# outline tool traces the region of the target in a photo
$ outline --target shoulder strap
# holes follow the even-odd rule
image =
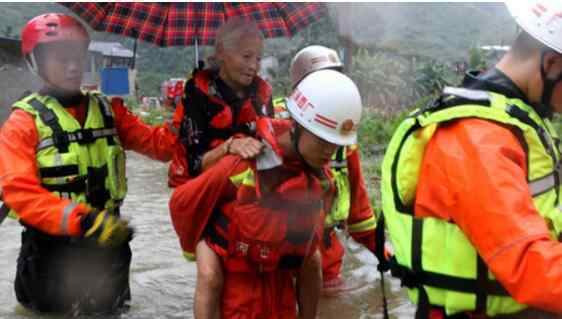
[[[433,100],[427,105],[421,108],[412,115],[415,116],[429,111],[433,112],[447,108],[462,105],[479,105],[489,107],[491,106],[491,97],[489,92],[485,91],[454,87],[445,87],[442,93],[438,98]]]
[[[54,146],[58,149],[59,153],[67,153],[69,141],[66,135],[59,122],[58,118],[54,112],[37,99],[35,98],[28,101],[28,102],[38,114],[41,119],[53,132],[52,138]]]
[[[346,157],[347,153],[346,147],[341,146],[343,147],[339,147],[336,151],[335,156],[332,161],[331,166],[332,169],[341,170],[347,167],[347,161]]]
[[[107,98],[98,94],[92,94],[97,99],[100,110],[103,118],[104,124],[104,129],[113,129],[115,126],[113,114],[111,105]],[[113,136],[107,136],[107,141],[108,145],[114,145],[115,143]]]
[[[117,133],[114,127],[113,117],[111,111],[108,111],[108,105],[104,106],[102,103],[103,99],[99,100],[101,112],[104,119],[104,129],[84,129],[73,132],[66,132],[62,127],[54,111],[45,106],[42,102],[35,98],[32,98],[27,102],[38,114],[41,119],[53,132],[52,137],[41,141],[40,142],[37,147],[37,151],[48,147],[55,146],[60,153],[67,153],[69,144],[72,142],[77,142],[81,144],[86,144],[91,143],[99,138],[107,138],[108,144],[113,146],[115,142],[113,138]]]

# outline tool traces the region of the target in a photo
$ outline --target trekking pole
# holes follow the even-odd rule
[[[384,267],[379,267],[380,263],[377,267],[379,271],[381,278],[381,285],[383,304],[383,318],[385,319],[389,319],[388,306],[385,289],[384,275],[384,271],[381,269]]]
[[[385,244],[386,240],[384,230],[385,226],[384,215],[382,211],[377,221],[375,237],[375,255],[378,260],[377,270],[379,271],[381,279],[381,284],[383,304],[383,319],[389,319],[388,309],[388,305],[386,295],[384,277],[384,272],[390,270],[390,264],[385,255]]]
[[[2,223],[9,214],[9,210],[10,210],[6,204],[2,204],[0,207],[0,224],[2,224]]]
[[[3,201],[2,193],[2,189],[0,187],[0,204],[1,202],[0,209],[0,226],[2,223],[9,214],[10,209]]]

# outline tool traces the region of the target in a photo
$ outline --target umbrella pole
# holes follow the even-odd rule
[[[195,52],[194,61],[194,69],[198,69],[199,65],[199,55],[198,40],[199,39],[195,38],[194,47]]]
[[[134,69],[135,69],[136,57],[137,48],[137,44],[138,38],[135,38],[134,42],[133,53],[133,57],[132,64],[131,68]]]

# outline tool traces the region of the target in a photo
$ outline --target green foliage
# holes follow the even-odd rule
[[[444,65],[434,64],[422,65],[428,61],[458,60],[467,56],[466,51],[470,44],[486,42],[495,43],[508,39],[506,35],[513,33],[507,20],[511,21],[503,6],[498,4],[425,4],[421,6],[406,4],[354,4],[365,17],[354,20],[353,40],[370,48],[353,53],[350,76],[357,81],[367,106],[379,108],[386,112],[396,112],[413,103],[419,98],[434,91],[450,80],[446,74]],[[177,77],[188,77],[194,65],[194,47],[176,47],[162,48],[138,40],[136,65],[138,70],[139,95],[156,96],[160,95],[160,83],[166,79]],[[319,44],[339,50],[342,46],[331,6],[330,14],[297,33],[291,38],[266,39],[264,56],[274,55],[278,59],[279,67],[272,82],[274,96],[286,96],[291,89],[288,77],[290,61],[297,51],[308,45]],[[0,8],[3,14],[0,23],[0,33],[17,35],[27,20],[39,14],[50,12],[71,12],[62,6],[54,3],[27,4],[13,3],[3,3]],[[104,41],[117,41],[132,50],[134,45],[134,39],[117,35],[91,31],[92,39]],[[200,56],[205,57],[214,50],[209,47],[200,47]],[[460,22],[459,17],[467,18],[466,28],[452,28]],[[372,11],[377,12],[380,19],[373,19]],[[412,21],[407,24],[393,23],[393,21]]]
[[[145,71],[146,72],[139,72],[137,75],[137,80],[139,84],[139,91],[138,95],[151,96],[160,96],[160,89],[161,83],[165,80],[169,78],[165,73]]]
[[[273,89],[273,96],[287,96],[291,90],[291,85],[289,75],[290,62],[297,52],[308,45],[322,45],[336,49],[340,47],[339,40],[334,21],[328,17],[324,17],[300,31],[296,35],[291,38],[283,38],[267,39],[264,52],[264,56],[274,55],[278,60],[279,66],[278,70],[273,72],[273,79],[270,83]]]
[[[371,51],[362,48],[353,56],[353,66],[349,74],[352,79],[356,82],[363,95],[364,104],[370,107],[374,107],[384,113],[394,113],[404,111],[404,106],[417,104],[424,96],[433,96],[442,90],[444,86],[457,84],[461,78],[447,65],[434,60],[403,56],[394,53]]]
[[[470,70],[471,69],[475,69],[482,70],[487,68],[486,58],[483,50],[477,47],[472,47],[469,51],[469,61],[468,61]]]
[[[435,61],[427,61],[418,66],[415,76],[415,81],[416,91],[419,96],[431,95],[439,92],[446,86],[455,84],[459,80],[458,77],[450,67],[442,63]]]
[[[380,203],[379,189],[381,172],[381,167],[384,151],[394,132],[403,119],[407,116],[408,112],[404,111],[400,113],[391,115],[378,113],[373,109],[368,109],[365,113],[359,126],[358,139],[358,144],[360,147],[362,163],[362,169],[368,191],[371,196],[371,202],[375,204],[373,207],[377,207],[376,203]]]
[[[4,30],[2,31],[2,35],[7,38],[11,38],[15,37],[15,34],[13,34],[13,27],[8,25],[9,26],[5,26]]]
[[[373,154],[377,152],[380,147],[386,145],[389,141],[392,135],[399,124],[406,116],[409,113],[405,111],[391,116],[385,116],[379,113],[373,112],[366,112],[360,124],[358,133],[359,143],[361,146],[364,154]]]
[[[375,209],[380,208],[380,185],[382,161],[385,149],[395,131],[400,124],[410,112],[425,105],[435,98],[429,95],[421,98],[413,105],[407,109],[399,113],[386,114],[379,112],[375,109],[367,109],[363,117],[359,127],[358,138],[358,144],[360,145],[362,164],[362,169],[368,191],[370,195],[370,199]]]
[[[413,103],[417,97],[410,84],[411,72],[410,61],[399,56],[383,52],[371,52],[366,49],[360,49],[353,57],[353,63],[349,75],[357,84],[363,95],[363,101],[365,105],[372,106],[385,110],[395,109],[398,105],[405,105]]]
[[[172,118],[173,112],[166,108],[155,108],[155,107],[144,109],[135,97],[126,97],[124,102],[128,109],[130,110],[142,119],[143,122],[150,125],[161,125],[167,120]]]
[[[124,98],[124,103],[127,107],[129,110],[134,111],[138,109],[139,107],[139,103],[136,97],[130,96],[128,96]]]
[[[2,35],[8,37],[19,38],[21,30],[27,21],[38,15],[50,12],[67,12],[67,10],[63,7],[54,3],[0,3],[0,9],[2,17],[0,20],[0,30],[3,30]],[[12,31],[8,33],[7,27],[11,27]]]
[[[361,147],[364,155],[371,156],[381,152],[382,147],[388,144],[398,125],[414,110],[424,106],[436,97],[432,95],[428,95],[417,100],[415,104],[399,112],[385,113],[373,108],[365,109],[358,131],[358,143]]]
[[[283,97],[288,96],[291,92],[291,82],[289,76],[287,72],[278,72],[272,71],[273,80],[270,83],[272,87],[273,96],[274,98],[279,97]]]

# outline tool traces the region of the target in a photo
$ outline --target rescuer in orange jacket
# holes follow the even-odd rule
[[[375,252],[376,243],[375,229],[376,223],[374,214],[369,201],[369,198],[360,165],[359,149],[354,145],[348,147],[339,149],[338,152],[345,152],[345,160],[332,159],[331,165],[332,169],[336,171],[341,168],[342,162],[344,163],[347,176],[344,177],[349,186],[348,198],[340,200],[348,201],[347,212],[347,217],[341,220],[330,220],[332,223],[325,223],[324,230],[323,240],[320,246],[321,248],[323,277],[323,293],[327,295],[337,294],[341,291],[346,289],[345,282],[341,276],[342,267],[345,248],[337,236],[335,228],[340,227],[356,241],[361,244],[374,254]],[[342,191],[338,194],[343,196]]]
[[[289,99],[289,109],[296,124],[292,127],[289,123],[273,125],[274,133],[268,133],[267,124],[262,124],[265,118],[258,123],[258,133],[267,146],[263,154],[252,160],[244,160],[238,156],[228,156],[198,177],[177,188],[170,203],[172,219],[182,247],[187,255],[193,256],[200,238],[204,239],[214,252],[220,256],[224,271],[224,285],[222,293],[221,318],[296,318],[296,302],[292,276],[316,251],[323,227],[323,211],[329,209],[333,199],[334,185],[328,164],[338,145],[349,145],[355,143],[357,126],[361,112],[361,99],[354,83],[343,74],[330,70],[324,70],[311,75],[301,82]],[[319,294],[321,286],[317,285],[310,293]],[[337,88],[327,93],[325,87]]]
[[[121,99],[114,99],[110,102],[100,94],[80,91],[89,40],[87,30],[73,17],[54,13],[39,16],[29,21],[22,31],[22,52],[31,70],[45,82],[41,90],[19,100],[0,132],[0,187],[3,192],[3,200],[17,216],[24,227],[15,283],[16,296],[19,302],[27,307],[40,312],[112,312],[123,306],[130,298],[129,282],[130,248],[128,243],[133,233],[127,222],[119,217],[119,207],[126,194],[125,159],[124,149],[130,149],[162,161],[170,161],[176,138],[165,128],[151,128],[143,123],[126,109]]]
[[[324,234],[320,247],[322,258],[323,280],[323,293],[327,295],[335,295],[349,287],[341,276],[342,265],[345,251],[344,247],[338,238],[335,229],[340,228],[374,253],[375,249],[375,218],[370,203],[361,169],[359,150],[357,144],[352,146],[339,148],[333,157],[331,163],[332,171],[336,180],[336,186],[338,190],[337,203],[333,208],[331,212],[327,212]],[[330,69],[342,72],[343,66],[336,51],[320,45],[310,45],[300,50],[291,61],[290,68],[290,78],[293,89],[303,78],[312,73],[321,70]],[[274,104],[276,118],[286,118],[288,114],[284,99],[275,99]]]
[[[196,71],[186,86],[186,94],[175,114],[172,128],[179,128],[179,138],[181,146],[177,148],[169,172],[169,186],[175,187],[198,175],[222,158],[226,153],[237,154],[245,158],[253,158],[262,151],[263,145],[255,138],[255,122],[258,116],[272,116],[271,86],[257,75],[263,48],[263,37],[255,24],[251,22],[238,20],[230,20],[217,31],[215,52],[210,70]],[[197,285],[194,303],[194,311],[196,319],[207,318],[209,313],[217,312],[222,284],[222,275],[219,260],[207,247],[207,253],[199,252]],[[312,281],[315,277],[303,273],[303,287],[314,286]],[[320,267],[320,261],[309,263],[302,273],[314,272],[316,267]],[[310,293],[302,297],[303,308],[316,302],[309,300]],[[203,242],[201,250],[206,246]],[[320,280],[319,275],[315,280]]]
[[[418,224],[411,228],[419,230],[417,244],[430,246],[446,236],[453,236],[455,232],[443,227],[438,235],[430,233],[431,226],[443,221],[442,226],[459,228],[464,237],[457,236],[457,242],[447,242],[446,246],[471,252],[468,256],[475,262],[462,262],[448,251],[437,252],[444,257],[442,265],[451,265],[449,278],[459,273],[466,284],[460,286],[442,276],[439,284],[435,279],[446,269],[438,269],[439,261],[431,266],[423,256],[429,254],[431,247],[421,246],[422,253],[410,253],[413,270],[392,271],[403,278],[403,284],[412,289],[417,289],[418,318],[490,318],[560,318],[562,314],[562,246],[560,242],[560,160],[559,139],[549,122],[553,112],[562,113],[562,27],[561,20],[562,4],[557,1],[532,1],[507,1],[508,7],[522,29],[510,49],[494,67],[482,74],[469,73],[463,82],[462,89],[448,88],[438,102],[428,108],[427,112],[467,105],[481,110],[471,116],[440,123],[427,145],[423,154],[413,209]],[[493,120],[484,119],[487,109],[505,107],[504,115]],[[390,216],[391,207],[384,205],[386,225],[396,225]],[[386,201],[383,187],[383,202],[391,204],[396,201],[390,195]],[[415,131],[416,137],[423,141],[424,135]],[[491,293],[495,283],[502,288]],[[468,283],[471,279],[475,284],[473,289]],[[431,242],[424,239],[426,235],[432,237]],[[402,182],[400,187],[407,189],[406,183]],[[462,299],[473,294],[473,299]],[[421,224],[426,220],[432,223]],[[399,224],[405,224],[401,218]]]

